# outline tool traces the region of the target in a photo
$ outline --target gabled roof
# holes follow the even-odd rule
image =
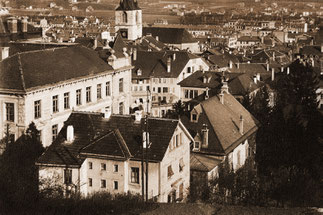
[[[120,3],[116,10],[140,10],[139,6],[138,5],[138,1],[136,0],[120,0]]]
[[[210,89],[215,89],[220,90],[222,84],[222,80],[223,72],[215,72],[209,71],[201,72],[203,71],[198,71],[183,80],[178,84],[182,87],[195,88],[201,88],[205,89],[207,87]],[[244,95],[249,92],[251,92],[258,88],[264,84],[261,82],[257,82],[257,85],[251,77],[244,73],[225,73],[225,79],[228,79],[229,92],[233,95]],[[209,82],[205,83],[204,84],[203,80],[205,76],[209,76]]]
[[[55,142],[51,145],[45,153],[39,158],[38,163],[42,165],[74,165],[81,164],[86,156],[91,156],[106,157],[112,159],[126,160],[127,159],[140,160],[142,157],[142,140],[143,130],[146,128],[144,124],[144,119],[137,123],[132,115],[112,115],[109,119],[105,119],[102,114],[82,112],[74,112],[65,123]],[[148,123],[149,138],[151,145],[149,149],[148,158],[151,162],[160,162],[164,157],[170,141],[176,129],[179,124],[178,120],[154,118],[149,118]],[[73,125],[75,140],[71,143],[66,143],[66,134],[68,125]]]
[[[193,109],[198,110],[199,116],[197,123],[187,120],[183,122],[190,132],[193,130],[197,133],[201,133],[201,131],[203,124],[207,124],[209,131],[209,137],[208,148],[201,148],[201,153],[214,154],[227,154],[230,152],[241,143],[257,130],[257,120],[235,99],[232,95],[224,93],[224,104],[221,104],[219,95],[211,97],[210,99],[203,101],[197,106]],[[242,116],[244,120],[244,126],[243,134],[239,133],[240,117]]]
[[[148,77],[152,76],[158,78],[177,78],[181,73],[187,64],[191,59],[195,59],[200,57],[185,51],[158,51],[160,52],[152,51],[137,51],[137,59],[133,61],[134,69],[132,75],[133,78]],[[171,71],[167,73],[167,59],[171,57]],[[142,76],[138,77],[136,72],[139,67],[142,71]],[[173,58],[175,54],[175,59]]]
[[[152,27],[144,27],[143,30],[143,35],[147,35],[150,34],[154,37],[158,36],[159,40],[160,41],[166,44],[176,44],[191,43],[195,43],[197,42],[192,36],[186,29],[178,28],[170,28]]]
[[[30,90],[48,85],[51,85],[71,80],[94,75],[113,70],[114,69],[101,59],[100,59],[95,51],[79,46],[74,46],[72,47],[65,47],[19,53],[9,57],[0,62],[0,90],[9,90],[25,92]]]

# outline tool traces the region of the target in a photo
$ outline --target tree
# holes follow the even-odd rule
[[[5,202],[7,206],[8,204],[13,206],[17,204],[23,205],[24,204],[29,204],[37,199],[38,193],[38,170],[35,163],[38,158],[44,150],[39,140],[39,132],[35,127],[34,123],[31,123],[25,133],[15,142],[9,142],[9,143],[4,152],[0,157],[0,201]]]
[[[168,112],[167,112],[165,117],[167,118],[178,119],[182,116],[185,116],[183,115],[187,114],[186,107],[186,105],[180,100],[178,101],[177,102],[173,104],[172,109],[173,110],[168,110]]]

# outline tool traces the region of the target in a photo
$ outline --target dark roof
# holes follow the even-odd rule
[[[135,67],[133,70],[132,77],[135,78],[147,77],[168,78],[177,78],[185,67],[189,60],[199,58],[199,57],[186,51],[137,51],[137,59],[132,62]],[[167,59],[171,57],[171,71],[167,73]],[[136,71],[140,68],[142,71],[142,76],[138,77]],[[173,58],[175,54],[175,59]]]
[[[139,6],[138,5],[138,1],[136,0],[120,0],[120,3],[116,10],[140,10]]]
[[[186,29],[178,28],[171,28],[151,27],[144,27],[143,30],[143,35],[145,35],[152,34],[150,35],[154,37],[158,36],[159,40],[160,41],[167,44],[176,44],[191,43],[195,43],[197,42],[192,36]]]
[[[301,50],[300,48],[300,53],[303,55],[311,56],[309,55],[318,56],[323,56],[323,53],[321,51],[321,47],[320,45],[316,45],[314,46],[304,46]]]
[[[211,89],[215,89],[220,90],[222,85],[222,81],[223,73],[221,72],[216,72],[208,71],[204,72],[200,71],[197,71],[190,76],[181,81],[179,84],[182,87],[201,88],[205,89],[207,87]],[[227,79],[229,91],[232,95],[244,95],[255,90],[263,85],[263,82],[257,82],[257,85],[254,81],[250,76],[244,73],[225,73],[225,79]],[[204,84],[203,80],[205,76],[207,80],[207,74],[209,77],[209,81]]]
[[[71,47],[56,48],[19,53],[9,57],[0,62],[0,90],[13,90],[25,92],[34,88],[40,87],[42,86],[56,84],[61,82],[88,76],[91,76],[112,70],[114,69],[101,59],[98,56],[96,52],[81,46],[75,46]]]
[[[112,115],[109,119],[105,119],[102,114],[81,112],[73,112],[65,124],[56,140],[38,160],[38,164],[71,165],[81,164],[86,156],[104,156],[113,159],[127,159],[140,160],[142,157],[142,132],[145,127],[143,118],[139,123],[135,122],[134,117],[129,115]],[[151,143],[149,150],[148,159],[153,162],[160,162],[164,157],[170,141],[179,122],[178,120],[154,118],[149,118],[148,123],[149,139]],[[75,138],[72,143],[66,143],[66,133],[68,125],[73,125]]]
[[[187,118],[183,117],[183,123],[193,135],[198,133],[202,137],[201,131],[203,124],[207,124],[209,131],[209,139],[208,148],[201,148],[201,153],[214,154],[226,154],[230,152],[242,142],[246,139],[257,130],[257,126],[258,122],[231,94],[224,93],[224,105],[220,101],[219,95],[211,97],[211,98],[200,103],[201,104],[197,106],[191,111],[195,111],[199,112],[198,123],[192,122]],[[240,117],[242,114],[244,121],[244,131],[242,135],[239,131]]]

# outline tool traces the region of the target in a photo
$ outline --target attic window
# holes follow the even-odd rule
[[[200,149],[200,142],[196,141],[194,143],[193,151],[199,151]]]
[[[197,122],[198,120],[198,115],[196,113],[192,113],[191,116],[191,121],[193,122]]]
[[[174,174],[173,169],[172,171],[172,167],[170,164],[168,167],[168,178],[171,178]]]

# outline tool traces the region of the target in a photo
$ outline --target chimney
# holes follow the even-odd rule
[[[167,58],[167,72],[170,73],[171,71],[171,62],[172,60],[170,56]]]
[[[27,17],[24,17],[22,20],[22,31],[23,33],[27,33],[28,31],[28,21]]]
[[[141,110],[137,110],[136,112],[135,110],[135,123],[140,123],[142,118],[142,111]]]
[[[266,64],[266,69],[269,73],[270,66],[268,62]]]
[[[125,47],[121,50],[123,51],[123,55],[126,57],[128,57],[129,56],[127,52],[127,48]]]
[[[260,73],[257,73],[256,78],[257,76],[257,81],[260,81],[261,78]]]
[[[243,134],[244,130],[243,132],[244,128],[244,123],[243,122],[244,120],[242,115],[240,115],[240,122],[239,131],[242,136]]]
[[[9,57],[9,47],[0,47],[1,50],[0,55],[0,61],[1,61]]]
[[[13,17],[12,17],[8,19],[7,22],[9,30],[9,32],[13,34],[13,33],[17,33],[17,19]]]
[[[205,100],[209,99],[209,88],[207,86],[205,94]]]
[[[230,59],[229,66],[229,68],[232,69],[233,67],[233,63]]]
[[[323,53],[323,42],[321,45],[321,53]]]
[[[255,84],[257,84],[257,76],[254,76],[253,79]]]
[[[67,131],[66,138],[67,142],[71,142],[70,143],[74,141],[74,129],[73,125],[69,125],[68,127],[67,125]]]
[[[287,74],[288,76],[290,72],[290,68],[288,67],[287,67]]]
[[[110,108],[106,108],[104,114],[104,118],[106,119],[110,119],[112,112],[111,114],[111,109]]]
[[[274,50],[272,55],[273,61],[275,61],[276,55],[275,56],[275,52]]]
[[[264,37],[262,35],[261,39],[261,43],[264,44]]]
[[[98,45],[98,39],[96,37],[94,40],[94,44],[93,49],[96,49]]]
[[[220,100],[221,104],[224,104],[224,93],[222,92],[218,95],[220,96]]]
[[[308,29],[308,23],[305,22],[304,25],[304,33],[307,33]]]
[[[272,68],[272,81],[274,81],[275,75],[275,70],[276,69]]]
[[[206,124],[203,124],[202,131],[202,145],[204,148],[208,148],[208,132],[209,130]]]
[[[156,40],[159,41],[159,36],[156,36]]]
[[[284,72],[284,68],[285,67],[281,66],[281,72]]]
[[[173,53],[173,57],[172,58],[174,62],[176,59],[176,53]]]
[[[240,67],[240,63],[238,62],[236,66],[237,66],[238,70]]]
[[[137,48],[134,48],[133,51],[133,61],[136,61],[137,59]]]

